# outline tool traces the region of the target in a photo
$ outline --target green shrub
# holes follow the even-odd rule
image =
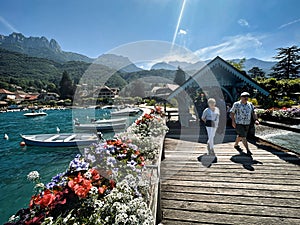
[[[156,101],[154,99],[150,100],[147,104],[147,106],[155,106],[156,105]]]

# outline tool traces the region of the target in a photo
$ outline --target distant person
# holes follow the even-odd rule
[[[202,114],[204,110],[208,105],[207,104],[207,100],[204,93],[200,93],[200,94],[197,98],[195,102],[196,108],[198,114],[198,118],[200,119]]]
[[[216,100],[213,98],[209,98],[207,102],[209,107],[204,110],[201,118],[205,124],[208,136],[208,140],[207,142],[208,146],[207,146],[209,154],[214,154],[214,139],[216,131],[218,127],[220,112],[219,108],[216,107]]]
[[[253,107],[252,103],[248,102],[248,99],[250,95],[248,92],[242,92],[240,96],[240,101],[235,102],[232,107],[230,111],[230,115],[232,120],[232,125],[236,130],[237,136],[235,141],[234,148],[241,153],[243,151],[239,145],[240,140],[243,144],[247,151],[247,155],[251,156],[252,154],[248,146],[247,137],[248,132],[251,121],[252,116],[255,120],[255,124],[258,125],[259,123],[257,119],[257,116],[254,110],[254,105]]]

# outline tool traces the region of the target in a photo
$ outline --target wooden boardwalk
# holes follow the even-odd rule
[[[215,151],[218,161],[209,168],[205,167],[197,159],[197,157],[207,152],[205,144],[198,143],[168,138],[165,141],[165,159],[162,163],[161,168],[161,174],[162,180],[161,193],[163,216],[162,224],[166,225],[207,224],[300,224],[300,174],[299,157],[292,153],[288,154],[277,150],[269,146],[265,143],[251,144],[250,147],[253,153],[253,160],[245,155],[241,155],[234,149],[232,142],[215,145]]]

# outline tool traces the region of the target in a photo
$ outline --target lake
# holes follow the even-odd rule
[[[256,135],[261,138],[269,141],[273,143],[278,145],[283,146],[289,149],[297,152],[300,153],[300,141],[299,143],[300,137],[300,133],[279,129],[274,128],[261,125],[257,126],[256,127]],[[300,125],[296,125],[293,127],[300,129]]]
[[[78,148],[50,148],[32,147],[30,146],[22,148],[19,144],[22,140],[19,134],[55,133],[58,126],[62,133],[69,132],[73,132],[73,114],[83,123],[89,121],[94,118],[100,118],[106,115],[107,111],[88,109],[79,109],[77,110],[54,110],[44,111],[49,114],[44,117],[28,118],[23,116],[24,112],[14,112],[0,113],[0,164],[0,224],[3,224],[13,214],[23,207],[28,207],[29,202],[31,197],[34,193],[34,184],[27,180],[27,174],[34,170],[39,171],[43,183],[47,183],[55,175],[66,170],[71,160],[80,152]],[[103,138],[110,138],[114,136],[114,133],[105,133]],[[9,140],[5,140],[3,137],[5,133],[9,135]],[[132,117],[129,122],[133,122],[136,118]]]

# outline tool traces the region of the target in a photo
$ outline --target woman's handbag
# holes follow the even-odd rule
[[[215,127],[215,122],[211,120],[206,120],[205,125],[207,127]]]

